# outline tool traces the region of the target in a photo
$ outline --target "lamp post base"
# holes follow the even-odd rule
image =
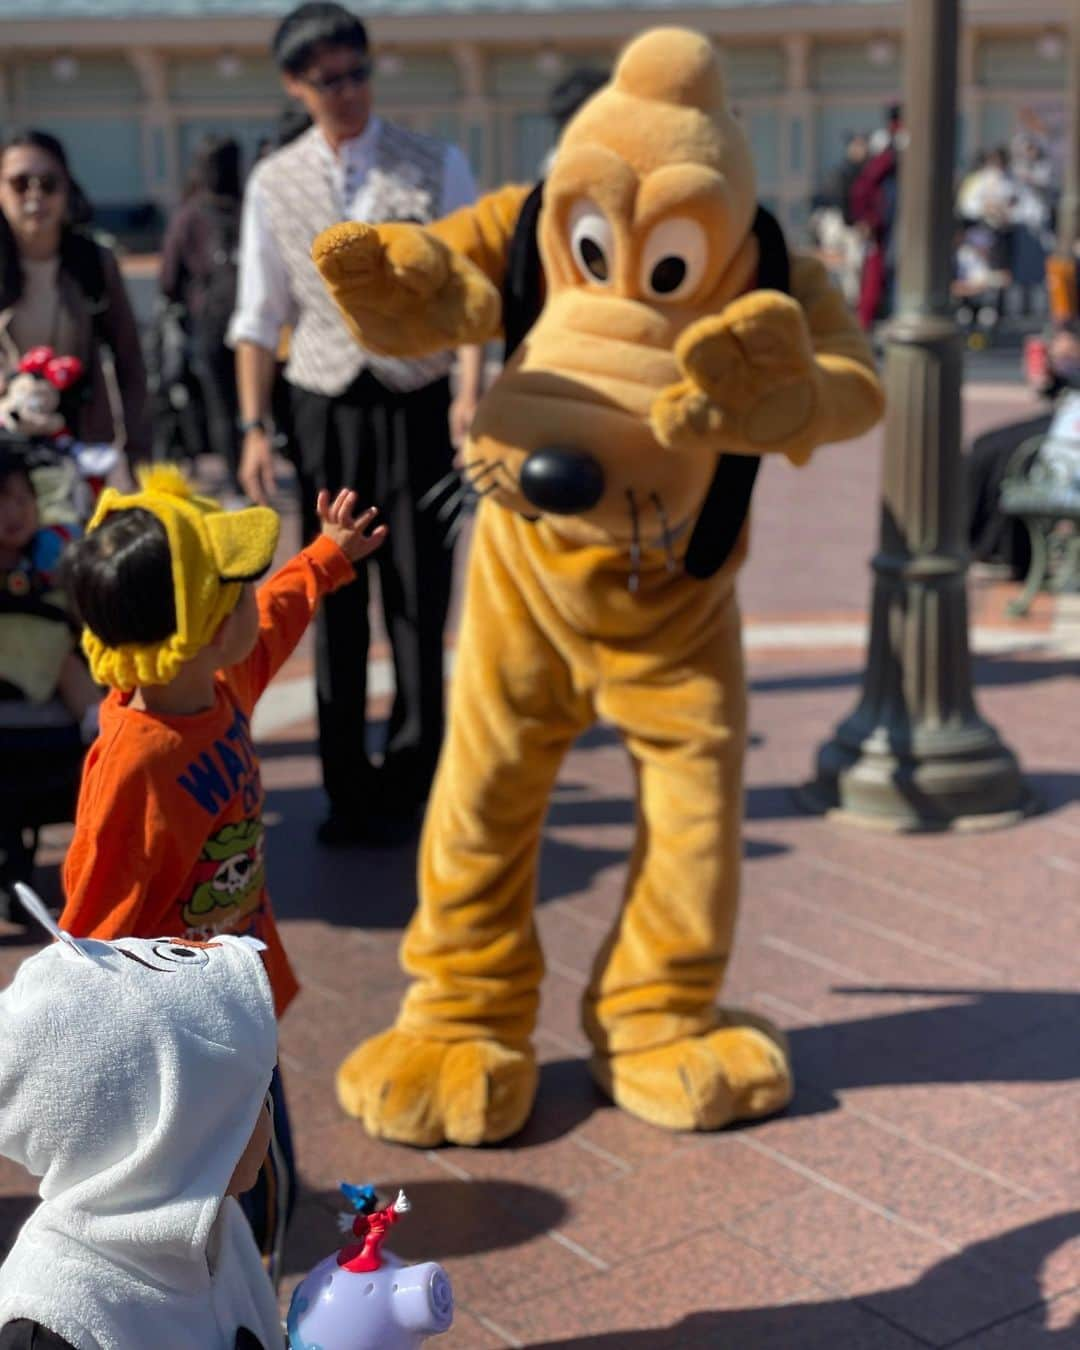
[[[1040,803],[1023,778],[1014,754],[999,741],[991,727],[979,721],[962,727],[920,732],[918,750],[903,751],[891,745],[883,727],[861,736],[849,723],[840,725],[834,739],[819,748],[816,777],[796,790],[795,797],[802,810],[843,823],[890,833],[945,831],[971,832],[1011,826],[1039,809]]]

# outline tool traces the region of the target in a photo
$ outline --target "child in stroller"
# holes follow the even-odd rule
[[[962,221],[958,223],[954,238],[954,274],[951,291],[956,305],[956,319],[971,349],[982,349],[992,342],[1002,315],[1004,294],[1010,283],[1009,273],[994,265],[996,251],[993,231],[982,223]]]
[[[59,569],[66,542],[79,534],[110,464],[110,452],[76,445],[64,436],[22,436],[0,431],[0,809],[0,918],[22,919],[21,909],[12,896],[15,881],[30,881],[39,827],[72,818],[85,745],[96,735],[100,692],[77,649],[78,626],[67,608]]]

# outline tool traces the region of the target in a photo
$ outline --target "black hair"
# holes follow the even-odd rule
[[[188,174],[185,196],[203,193],[216,197],[239,201],[242,197],[241,174],[241,147],[234,138],[209,134],[201,140],[195,150]]]
[[[282,111],[277,120],[275,137],[272,143],[274,147],[281,148],[291,143],[312,126],[312,119],[303,108],[290,102]]]
[[[361,20],[341,5],[314,0],[315,2],[301,4],[284,17],[274,35],[271,46],[273,59],[280,70],[294,76],[300,75],[309,67],[319,48],[325,46],[348,47],[364,53],[368,48],[367,32]]]
[[[142,508],[130,508],[110,513],[98,528],[70,546],[65,554],[63,582],[81,620],[94,634],[110,647],[161,642],[177,631],[170,548],[163,524],[150,512]]]
[[[0,443],[0,491],[4,491],[12,478],[19,477],[23,478],[33,492],[33,482],[28,464],[24,456],[13,448]]]
[[[549,95],[547,105],[548,113],[560,131],[586,101],[610,80],[609,74],[596,68],[580,67],[571,71],[554,86]]]
[[[60,268],[81,282],[88,269],[99,268],[96,246],[82,228],[92,219],[93,210],[87,197],[71,174],[65,150],[61,142],[49,133],[34,129],[25,129],[14,132],[5,138],[0,149],[0,169],[7,152],[12,149],[29,147],[39,149],[54,159],[66,179],[68,200],[67,218],[62,229],[60,245]],[[23,293],[24,281],[17,242],[6,216],[0,211],[0,310],[9,308],[18,302]],[[98,300],[104,284],[103,279],[93,276],[88,290]]]

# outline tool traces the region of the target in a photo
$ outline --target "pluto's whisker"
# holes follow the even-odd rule
[[[418,510],[424,510],[434,503],[452,483],[460,478],[458,469],[453,469],[429,488],[417,502]]]
[[[638,507],[632,490],[627,488],[626,492],[631,520],[631,535],[630,556],[631,568],[628,583],[628,588],[631,594],[636,594],[639,587],[641,554],[640,525]]]
[[[443,544],[444,548],[451,549],[470,514],[467,510],[461,509],[452,521],[444,537]]]
[[[662,535],[662,543],[666,557],[666,570],[670,573],[674,572],[677,566],[674,554],[672,532],[662,501],[657,493],[652,492],[649,499],[653,503],[661,525]]]
[[[463,482],[445,501],[436,514],[436,520],[445,521],[461,506],[473,490],[468,482]]]

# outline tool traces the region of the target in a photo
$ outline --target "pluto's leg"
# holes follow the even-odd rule
[[[598,696],[598,712],[619,724],[635,763],[638,783],[638,833],[625,902],[614,929],[597,960],[584,1002],[585,1029],[596,1049],[590,1066],[599,1084],[623,1108],[655,1124],[675,1129],[716,1129],[732,1121],[776,1112],[790,1100],[792,1083],[784,1038],[762,1019],[714,1005],[731,949],[738,899],[745,729],[745,691],[737,608],[732,597],[720,622],[672,679],[642,683],[610,681]]]
[[[482,507],[473,547],[446,739],[420,846],[420,903],[403,944],[403,963],[415,981],[407,993],[395,1027],[359,1047],[338,1070],[340,1103],[374,1135],[427,1148],[447,1140],[468,1146],[497,1141],[515,1133],[525,1123],[535,1094],[536,1066],[531,1044],[543,967],[534,921],[538,851],[551,788],[568,747],[592,717],[587,700],[573,689],[570,670],[536,625],[515,585],[513,571],[491,542],[484,518],[497,508]]]

